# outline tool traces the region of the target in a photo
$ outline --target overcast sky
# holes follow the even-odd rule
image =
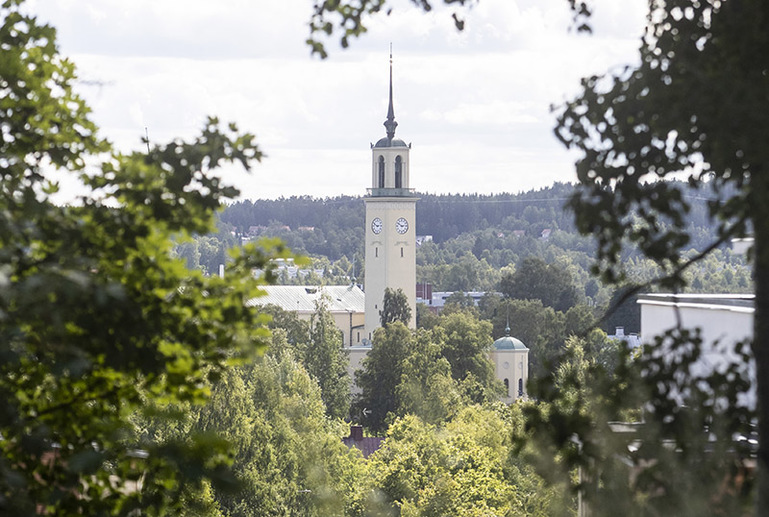
[[[177,136],[193,137],[210,114],[255,134],[267,158],[248,176],[233,168],[224,172],[248,199],[301,195],[323,197],[341,194],[363,195],[370,182],[371,143],[384,136],[388,89],[389,43],[393,43],[395,111],[398,137],[411,143],[411,187],[430,193],[517,192],[575,179],[573,161],[551,133],[555,119],[548,108],[575,95],[581,77],[634,63],[644,23],[646,0],[595,0],[594,35],[579,35],[569,30],[571,17],[567,0],[482,0],[465,14],[466,30],[458,34],[446,7],[424,15],[405,0],[394,0],[394,13],[369,19],[369,31],[343,51],[334,39],[327,46],[331,56],[324,61],[311,56],[306,44],[312,0],[33,0],[27,8],[58,28],[60,50],[77,64],[81,81],[78,89],[88,101],[104,134],[122,150],[137,149],[147,126],[151,141],[162,142]]]

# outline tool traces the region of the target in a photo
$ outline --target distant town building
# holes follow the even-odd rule
[[[619,340],[625,342],[629,347],[634,348],[641,346],[642,342],[640,337],[638,334],[634,333],[625,334],[624,327],[616,327],[613,335],[606,336],[611,339]]]
[[[425,300],[429,300],[432,299],[432,284],[424,282],[416,284],[416,293],[417,303],[425,303]]]
[[[455,292],[449,291],[450,292],[432,291],[432,287],[427,284],[430,287],[429,291],[425,290],[422,291],[423,295],[422,297],[417,296],[417,303],[423,303],[435,313],[439,314],[444,307],[446,302]],[[482,298],[487,294],[485,291],[469,291],[467,292],[463,292],[464,295],[472,298],[474,305],[477,306]],[[417,288],[419,291],[419,284],[417,284]]]

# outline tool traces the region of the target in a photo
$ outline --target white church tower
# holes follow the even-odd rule
[[[380,314],[385,288],[402,289],[408,299],[411,310],[410,328],[415,328],[416,312],[416,234],[415,207],[418,199],[410,186],[409,146],[402,140],[394,138],[397,124],[394,117],[392,83],[392,53],[390,63],[389,106],[385,125],[387,135],[372,145],[372,160],[371,187],[364,198],[366,210],[365,235],[365,337],[370,340],[375,329],[380,326]]]

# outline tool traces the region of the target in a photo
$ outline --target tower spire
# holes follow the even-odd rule
[[[389,104],[388,108],[387,119],[384,123],[388,140],[392,141],[394,137],[396,128],[398,124],[395,120],[394,116],[393,99],[392,74],[392,42],[390,45],[390,69],[389,92]]]

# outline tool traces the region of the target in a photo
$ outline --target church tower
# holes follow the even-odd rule
[[[371,146],[372,158],[371,187],[364,198],[366,211],[365,232],[365,337],[370,340],[375,329],[380,326],[380,316],[385,288],[402,289],[408,299],[411,310],[410,328],[415,328],[416,312],[416,261],[415,256],[416,240],[415,207],[418,199],[410,187],[409,146],[402,140],[395,138],[397,123],[394,116],[392,78],[392,53],[390,59],[389,103],[387,117],[384,123],[387,135]]]

